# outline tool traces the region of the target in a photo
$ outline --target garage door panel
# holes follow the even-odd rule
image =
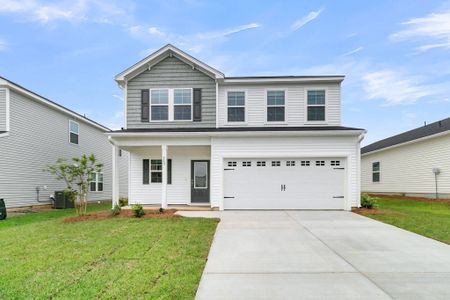
[[[239,159],[225,160],[225,165],[227,169],[224,174],[224,209],[235,209],[344,209],[344,184],[345,172],[344,159],[325,159],[321,158],[307,159],[298,158],[294,159],[270,159]],[[258,166],[258,162],[265,162],[265,166]]]

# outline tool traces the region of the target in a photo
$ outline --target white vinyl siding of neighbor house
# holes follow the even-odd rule
[[[29,98],[15,91],[10,90],[10,131],[8,136],[0,138],[0,197],[5,199],[7,207],[16,207],[43,204],[36,201],[37,196],[36,187],[40,187],[40,197],[41,201],[49,200],[49,196],[56,191],[66,188],[64,183],[55,179],[53,175],[43,171],[49,164],[54,164],[58,158],[67,158],[78,157],[84,154],[95,154],[99,162],[103,163],[104,183],[103,192],[89,193],[88,200],[104,200],[111,199],[111,152],[112,147],[107,138],[104,131],[72,116]],[[69,143],[69,120],[73,120],[80,124],[79,145],[74,145]],[[42,189],[47,185],[47,190]]]
[[[426,139],[387,149],[365,154],[362,157],[362,191],[366,192],[383,193],[429,194],[434,195],[435,191],[435,179],[432,169],[439,168],[441,172],[438,176],[438,185],[439,193],[450,195],[450,131],[443,135],[440,134],[435,137]],[[372,162],[380,162],[380,182],[372,182]]]
[[[269,84],[259,85],[255,84],[227,85],[219,85],[218,98],[219,127],[236,125],[227,121],[227,96],[229,91],[245,91],[246,96],[245,103],[245,111],[246,117],[244,126],[254,127],[263,126],[269,127],[278,125],[287,126],[315,126],[320,125],[337,126],[341,126],[341,98],[340,83],[318,84]],[[306,102],[308,90],[325,90],[326,95],[325,102],[326,107],[325,112],[326,116],[325,121],[307,121],[307,106]],[[285,91],[285,122],[267,122],[267,92],[272,90],[281,90]],[[242,126],[242,122],[237,125]]]
[[[0,132],[4,131],[8,131],[8,96],[9,90],[5,88],[0,88]]]
[[[168,154],[167,158],[172,160],[172,183],[167,185],[167,194],[168,204],[189,204],[191,197],[191,160],[210,160],[210,146],[168,146]],[[130,151],[130,173],[129,196],[129,203],[152,204],[161,204],[161,183],[152,183],[150,179],[148,184],[143,184],[143,159],[156,160],[161,159],[161,147],[149,147]],[[151,174],[148,175],[151,179]]]
[[[211,144],[211,206],[215,207],[219,207],[222,198],[223,178],[223,158],[248,158],[254,160],[259,157],[270,158],[277,158],[281,157],[292,158],[317,157],[337,157],[346,159],[346,190],[349,198],[346,202],[345,210],[351,207],[359,206],[359,151],[357,137],[321,136],[314,137],[255,137],[227,138],[213,137]]]

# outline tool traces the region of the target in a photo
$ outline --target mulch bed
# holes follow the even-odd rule
[[[112,216],[110,211],[102,211],[90,213],[82,216],[74,216],[68,217],[63,220],[64,223],[80,222],[81,221],[96,220],[116,218],[135,218],[132,211],[127,209],[126,211],[125,209],[120,212],[120,215]],[[182,216],[175,215],[176,209],[167,209],[163,212],[159,212],[159,210],[145,210],[145,215],[140,218],[178,218]]]
[[[361,207],[362,208],[352,208],[352,212],[363,215],[402,215],[401,213],[392,211],[391,210],[375,208],[370,209]]]
[[[408,200],[424,202],[442,203],[446,203],[450,204],[450,199],[436,199],[432,198],[416,197],[408,196],[392,195],[388,195],[382,194],[384,195],[376,194],[369,194],[369,196],[380,198],[388,200],[392,199],[397,200]]]

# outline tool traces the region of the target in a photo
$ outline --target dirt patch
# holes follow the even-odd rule
[[[90,213],[82,216],[74,216],[68,217],[63,220],[64,223],[69,223],[82,221],[93,220],[105,219],[116,218],[134,218],[132,210],[122,210],[119,215],[112,216],[110,211],[103,211]],[[167,209],[162,212],[153,209],[151,210],[145,210],[145,215],[140,218],[177,218],[182,216],[175,215],[176,209]]]
[[[373,208],[371,209],[360,207],[362,208],[352,208],[352,212],[362,215],[402,215],[401,213],[386,209]]]
[[[369,196],[380,198],[388,200],[407,200],[423,202],[440,203],[445,203],[450,204],[450,199],[438,199],[419,197],[406,196],[394,195],[388,195],[382,194],[384,195],[376,194],[369,194]]]

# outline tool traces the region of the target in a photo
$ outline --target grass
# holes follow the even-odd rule
[[[61,210],[14,217],[0,222],[0,299],[91,299],[96,298],[107,299],[193,299],[197,289],[217,223],[217,219],[185,218],[146,219],[116,218],[70,223],[62,223],[63,216],[74,215],[72,210]],[[110,206],[100,205],[91,205],[90,210],[101,210]]]
[[[387,198],[378,198],[378,211],[371,214],[369,209],[362,214],[369,217],[410,231],[450,244],[450,203],[414,200],[395,199]]]

